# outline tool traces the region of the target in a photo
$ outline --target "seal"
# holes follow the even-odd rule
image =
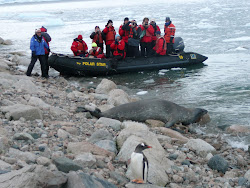
[[[186,108],[169,101],[160,99],[145,99],[139,101],[123,104],[110,109],[106,111],[102,112],[97,108],[88,111],[94,116],[98,118],[105,117],[120,120],[120,121],[129,120],[141,122],[144,122],[149,119],[159,120],[165,123],[165,127],[171,127],[177,123],[181,123],[184,125],[188,125],[193,123],[197,123],[206,113],[207,115],[207,110],[199,108]]]

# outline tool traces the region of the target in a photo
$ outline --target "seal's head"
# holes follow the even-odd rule
[[[199,123],[199,121],[204,117],[202,116],[208,115],[208,111],[204,109],[199,108],[195,108],[194,111],[194,115],[192,123]]]

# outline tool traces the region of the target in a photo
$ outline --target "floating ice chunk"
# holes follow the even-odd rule
[[[58,18],[50,18],[48,19],[47,19],[43,25],[47,27],[59,26],[63,26],[64,25],[64,21],[63,23],[62,19]]]
[[[92,82],[89,82],[89,84],[93,84],[95,82],[90,81]]]
[[[176,71],[181,70],[185,70],[185,68],[181,68],[177,67],[179,68],[171,68],[171,70]]]
[[[151,80],[145,80],[144,83],[154,83],[155,82],[154,79],[149,79]]]
[[[246,41],[250,41],[250,37],[248,36],[244,36],[242,37],[227,39],[223,40],[223,42],[233,42]]]
[[[161,75],[165,75],[165,73],[164,72],[160,72],[157,74]]]
[[[243,141],[236,141],[228,139],[227,140],[228,144],[232,146],[234,148],[241,148],[245,150],[246,152],[248,149],[248,145]]]
[[[144,95],[148,93],[148,91],[141,91],[136,93],[138,95]]]
[[[169,69],[162,69],[159,71],[164,73],[169,71]]]

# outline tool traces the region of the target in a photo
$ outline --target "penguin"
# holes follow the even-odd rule
[[[134,151],[131,155],[130,163],[130,167],[132,172],[132,175],[135,179],[131,181],[134,183],[142,184],[147,182],[148,170],[148,161],[146,157],[142,151],[149,148],[153,148],[150,146],[149,146],[145,143],[141,143],[137,145]]]

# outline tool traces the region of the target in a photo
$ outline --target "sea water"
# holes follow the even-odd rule
[[[48,31],[52,38],[50,45],[52,52],[71,54],[70,47],[74,38],[81,34],[90,48],[91,40],[89,36],[97,24],[102,30],[109,19],[113,20],[116,32],[122,23],[124,18],[136,19],[139,25],[144,17],[154,18],[163,32],[165,16],[169,16],[176,27],[176,35],[183,38],[185,45],[185,51],[193,51],[209,57],[204,63],[208,66],[183,69],[177,68],[155,71],[109,76],[113,81],[131,95],[147,98],[155,97],[165,99],[187,107],[198,107],[208,109],[212,121],[204,127],[199,128],[201,133],[214,134],[233,124],[250,126],[250,44],[250,0],[244,0],[237,1],[231,0],[163,0],[113,1],[109,0],[101,1],[59,1],[12,0],[4,1],[0,0],[0,37],[14,41],[14,46],[1,46],[1,52],[6,53],[10,50],[25,51],[26,55],[30,57],[29,42],[36,28],[43,26],[47,27]],[[224,132],[224,136],[232,146],[246,149],[250,142],[250,136],[240,137],[234,137]],[[72,78],[66,78],[73,83],[80,86],[94,86],[100,82],[102,78]],[[50,74],[55,75],[55,71],[51,70]],[[39,63],[36,67],[39,71]]]

